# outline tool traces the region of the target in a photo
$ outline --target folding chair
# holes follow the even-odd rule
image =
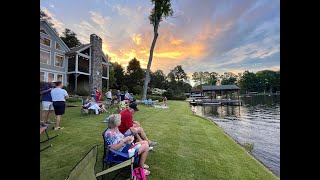
[[[128,153],[124,153],[111,148],[107,146],[105,136],[106,129],[102,134],[104,142],[104,150],[103,159],[102,163],[103,169],[112,167],[114,164],[118,164],[128,160],[132,158],[129,157]],[[135,157],[134,161],[133,162],[135,163],[139,163],[138,150],[137,148],[133,157]],[[114,178],[113,179],[117,177],[119,174],[123,174],[119,171],[118,172]],[[133,163],[131,165],[131,173],[133,170]],[[108,149],[108,154],[107,152]],[[106,165],[108,166],[105,166]]]
[[[97,180],[97,178],[101,176],[119,169],[132,165],[135,159],[134,157],[130,158],[130,159],[98,173],[95,173],[95,166],[97,161],[98,153],[98,146],[96,145],[83,157],[71,171],[68,176],[65,180]],[[136,178],[134,178],[131,173],[130,179]]]
[[[52,137],[49,137],[49,136],[46,130],[48,127],[48,126],[44,127],[40,127],[40,136],[44,131],[46,134],[47,139],[43,141],[39,142],[42,143],[43,143],[52,139],[58,136],[59,134],[56,135]],[[52,146],[52,144],[50,144],[50,145],[42,149],[40,149],[40,152]]]

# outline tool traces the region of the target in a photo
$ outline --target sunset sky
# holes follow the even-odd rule
[[[267,69],[274,70],[280,70],[280,0],[171,0],[174,16],[166,18],[160,23],[159,34],[155,49],[151,70],[161,69],[166,74],[177,65],[181,65],[190,78],[193,72],[205,71],[218,73],[229,72],[239,73],[248,70],[254,72]],[[90,43],[90,34],[95,33],[103,39],[103,51],[112,57],[112,62],[117,62],[126,67],[129,61],[135,57],[139,60],[142,68],[146,68],[151,44],[153,37],[153,28],[148,19],[152,5],[149,0],[40,0],[40,8],[51,17],[57,31],[61,34],[65,28],[69,28],[76,33],[79,40],[83,43]]]

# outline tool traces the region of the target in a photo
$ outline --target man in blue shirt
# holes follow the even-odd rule
[[[53,104],[51,94],[51,90],[55,87],[55,83],[54,82],[50,82],[52,83],[49,83],[45,86],[43,87],[41,92],[40,93],[42,96],[42,111],[40,125],[43,126],[47,126],[51,124],[52,124],[50,120],[53,113],[54,107],[53,109]]]

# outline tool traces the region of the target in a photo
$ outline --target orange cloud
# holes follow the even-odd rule
[[[172,27],[165,26],[161,26],[159,30],[159,35],[154,49],[151,70],[153,71],[160,69],[167,73],[177,65],[184,65],[184,61],[188,59],[192,59],[196,61],[200,61],[210,53],[214,50],[208,48],[207,39],[210,38],[215,38],[222,30],[217,30],[212,33],[209,32],[214,29],[210,24],[206,24],[204,28],[193,37],[195,38],[190,38],[190,36],[183,36],[183,35],[174,33]],[[152,28],[148,27],[139,29],[139,33],[135,33],[129,36],[133,43],[128,42],[128,39],[117,40],[117,43],[112,46],[107,46],[108,42],[104,40],[104,52],[108,53],[112,58],[112,62],[117,62],[121,64],[126,68],[130,60],[134,58],[138,59],[142,68],[146,68],[148,63],[151,44],[153,39],[153,35]]]
[[[132,39],[137,45],[140,45],[141,41],[141,34],[133,34]]]

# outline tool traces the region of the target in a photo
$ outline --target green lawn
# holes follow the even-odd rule
[[[187,102],[179,101],[168,101],[169,109],[160,109],[142,105],[137,106],[140,110],[134,115],[134,119],[139,121],[150,139],[158,142],[154,152],[150,152],[146,163],[150,166],[151,174],[147,179],[170,179],[174,180],[181,179],[242,179],[279,179],[260,163],[251,156],[239,145],[227,135],[217,126],[210,121],[200,117],[193,115]],[[40,176],[42,180],[51,179],[56,179],[61,180],[65,179],[70,171],[83,156],[95,145],[100,145],[98,161],[96,167],[97,172],[101,171],[103,140],[101,134],[106,128],[106,124],[101,122],[110,114],[85,116],[80,114],[80,107],[68,107],[60,125],[65,129],[57,131],[48,130],[49,135],[60,134],[57,138],[40,145],[41,149],[47,145],[52,144],[53,146],[45,150],[40,153]],[[44,139],[46,135],[42,134],[40,140]]]

